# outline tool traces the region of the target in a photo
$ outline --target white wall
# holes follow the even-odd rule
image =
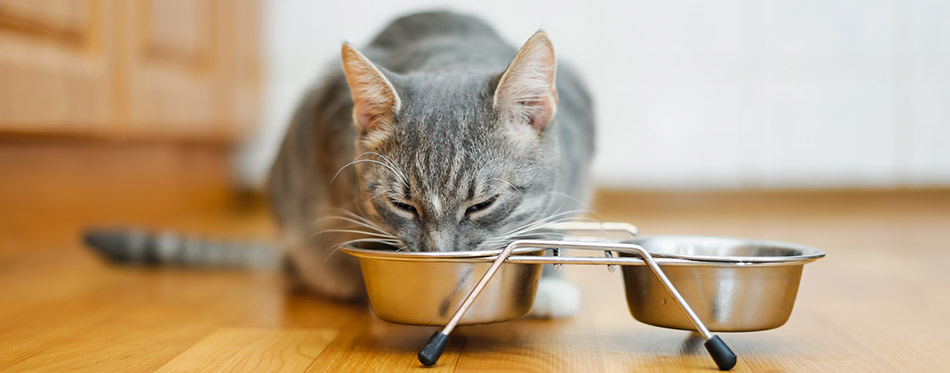
[[[510,5],[508,1],[368,1],[322,2],[281,0],[269,2],[265,16],[269,80],[266,88],[262,132],[241,156],[240,169],[245,180],[261,180],[298,96],[325,64],[337,62],[340,41],[364,45],[393,17],[417,10],[452,9],[483,16],[511,43],[519,45],[538,28],[546,29],[561,57],[582,72],[596,97],[599,126],[595,179],[599,184],[618,187],[690,189],[950,186],[950,1],[926,0],[794,1],[531,1]]]

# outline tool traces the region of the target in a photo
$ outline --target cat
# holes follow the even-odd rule
[[[498,249],[515,237],[529,236],[538,222],[571,218],[588,195],[588,166],[593,153],[594,124],[591,98],[578,76],[568,68],[558,68],[552,43],[543,31],[536,32],[518,51],[511,47],[486,23],[469,16],[444,12],[413,14],[394,21],[361,51],[346,43],[341,50],[342,66],[307,94],[297,110],[270,173],[267,190],[287,251],[304,285],[323,294],[342,299],[362,298],[364,289],[357,260],[349,256],[331,253],[340,242],[375,238],[409,251],[448,251]],[[546,292],[576,294],[576,290],[544,275],[537,304],[550,303],[534,314],[572,313],[577,301],[556,302]],[[353,233],[354,223],[367,234]]]
[[[593,151],[594,125],[591,97],[577,74],[557,63],[552,43],[542,30],[532,35],[518,51],[507,43],[488,25],[475,17],[446,12],[412,14],[395,20],[361,51],[347,43],[341,47],[341,64],[324,77],[304,97],[297,108],[269,174],[267,192],[285,252],[301,285],[322,295],[343,300],[363,299],[366,293],[357,259],[337,251],[341,244],[370,242],[408,251],[451,251],[500,249],[515,238],[536,237],[545,223],[573,219],[589,195],[588,170]],[[126,259],[130,252],[148,260],[183,262],[190,249],[196,257],[226,256],[200,253],[210,247],[179,240],[128,240],[147,243],[123,254],[108,250],[108,235],[87,235],[87,241],[111,258]],[[569,316],[578,310],[578,290],[547,267],[543,273],[532,315],[546,317]]]

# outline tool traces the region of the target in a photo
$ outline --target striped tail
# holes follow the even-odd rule
[[[153,233],[131,228],[94,228],[83,231],[83,240],[86,245],[112,262],[165,266],[184,266],[214,268],[234,268],[267,269],[278,268],[281,262],[281,254],[275,245],[263,243],[231,242],[218,241],[180,235],[174,232]]]

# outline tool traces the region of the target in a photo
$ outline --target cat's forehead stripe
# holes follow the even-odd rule
[[[438,193],[432,193],[429,198],[435,213],[436,214],[438,215],[442,213],[442,209],[440,197],[439,197]]]
[[[467,197],[466,199],[469,200],[473,199],[475,194],[475,187],[476,179],[472,178],[470,181],[468,186]]]

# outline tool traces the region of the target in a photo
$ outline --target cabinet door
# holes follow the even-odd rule
[[[115,138],[191,139],[229,142],[246,134],[256,121],[259,108],[260,52],[259,2],[254,0],[0,0],[0,132],[76,134]]]
[[[45,132],[85,134],[107,132],[113,125],[115,87],[112,78],[114,44],[112,38],[112,3],[107,1],[87,0],[1,0],[0,5],[0,131],[41,133]]]
[[[225,107],[224,117],[234,125],[233,130],[237,137],[245,138],[255,130],[260,114],[262,68],[261,63],[263,30],[261,26],[262,13],[261,4],[258,0],[234,0],[226,3],[229,23],[222,25],[225,30],[231,30],[231,36],[226,42],[224,49],[224,93],[230,97],[230,106]]]
[[[128,67],[128,119],[130,133],[137,136],[212,137],[224,132],[222,112],[227,99],[219,94],[221,85],[221,33],[219,27],[223,18],[217,1],[169,0],[136,0],[125,4],[127,16],[122,18],[129,22],[123,28],[131,31],[122,36],[127,38],[123,44],[129,46],[122,55]]]
[[[122,27],[130,30],[123,45],[131,46],[125,52],[123,65],[128,65],[128,114],[129,132],[134,135],[157,135],[161,137],[177,137],[230,140],[245,134],[257,117],[259,68],[259,40],[260,34],[258,4],[255,0],[137,0],[122,6],[127,6],[129,24]]]

